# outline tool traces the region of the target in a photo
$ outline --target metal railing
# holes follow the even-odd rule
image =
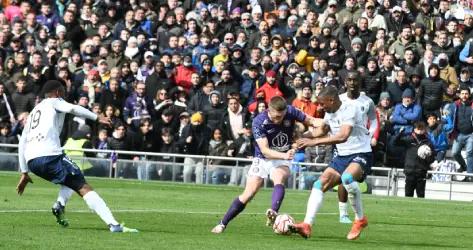
[[[70,150],[106,155],[106,158],[88,157],[71,157],[83,171],[86,176],[96,176],[114,178],[134,178],[144,180],[163,180],[176,182],[193,180],[192,182],[207,184],[223,184],[216,180],[222,172],[226,179],[225,184],[238,185],[244,185],[247,170],[253,159],[231,157],[161,153],[134,151],[83,149],[74,149]],[[366,181],[377,194],[389,196],[398,196],[399,186],[399,181],[403,179],[402,169],[383,167],[375,167],[371,168],[379,175],[369,175]],[[293,162],[292,169],[292,174],[288,182],[288,186],[294,189],[305,189],[322,174],[322,170],[328,165],[321,163]],[[0,170],[18,171],[18,167],[11,167],[18,164],[17,153],[10,153],[0,152]],[[429,174],[439,174],[451,176],[473,176],[473,174],[457,173],[448,173],[429,170]],[[454,192],[454,185],[459,183],[450,178],[448,192],[448,199],[451,200]],[[186,167],[193,168],[200,164],[201,168],[191,174],[192,179],[186,178]],[[11,148],[18,148],[13,144],[0,144],[0,149]],[[270,186],[270,181],[265,178],[264,187]],[[223,161],[227,163],[215,165],[214,161]],[[186,159],[192,159],[194,164],[189,165]],[[315,168],[320,171],[303,170]],[[140,160],[131,160],[136,156]],[[163,178],[164,174],[168,177]]]

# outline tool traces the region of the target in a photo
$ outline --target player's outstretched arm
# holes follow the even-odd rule
[[[75,105],[67,102],[61,99],[56,99],[58,100],[53,103],[55,109],[60,112],[65,113],[69,113],[78,116],[86,118],[92,120],[97,120],[98,118],[96,114],[89,110],[79,105]]]

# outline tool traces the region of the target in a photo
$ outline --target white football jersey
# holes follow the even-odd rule
[[[356,106],[359,112],[362,114],[365,126],[369,126],[370,135],[373,136],[375,131],[378,129],[378,124],[376,112],[376,108],[374,103],[370,97],[366,96],[364,92],[360,93],[360,96],[356,99],[350,99],[345,91],[345,93],[339,95],[340,100],[345,103]]]
[[[26,169],[26,164],[29,160],[40,157],[47,156],[58,155],[62,154],[62,150],[60,142],[60,134],[62,130],[66,113],[70,113],[90,119],[96,120],[98,115],[80,106],[71,104],[60,98],[46,98],[33,109],[28,117],[20,140],[19,149],[19,158],[22,171]]]
[[[337,150],[339,155],[344,156],[353,154],[358,153],[363,153],[372,152],[370,143],[371,139],[370,133],[367,128],[362,115],[356,105],[351,105],[346,102],[342,102],[340,108],[334,113],[325,113],[324,119],[326,124],[330,126],[330,132],[333,136],[339,132],[342,125],[348,125],[352,126],[352,130],[346,142],[341,143],[336,145]]]

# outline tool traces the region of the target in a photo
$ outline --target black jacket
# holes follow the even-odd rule
[[[199,155],[208,155],[209,144],[211,136],[211,132],[210,128],[203,124],[197,126],[191,125],[193,124],[189,124],[183,128],[182,134],[177,143],[179,147],[182,151],[182,153],[188,154]],[[191,143],[187,143],[187,139],[189,136],[192,137]]]
[[[403,136],[400,132],[395,139],[395,143],[399,146],[404,146],[405,152],[406,152],[405,156],[404,171],[406,175],[415,173],[420,174],[426,174],[430,167],[430,164],[434,161],[435,157],[435,152],[431,143],[426,134],[422,135],[418,135],[414,133],[407,135]],[[432,153],[429,158],[423,159],[419,158],[417,152],[418,148],[423,145],[428,145],[431,149]]]
[[[230,116],[229,111],[228,111],[223,114],[223,115],[221,123],[221,127],[223,131],[223,135],[225,139],[229,140],[233,140],[238,139],[233,136],[232,129],[230,121]],[[245,108],[243,108],[242,112],[241,110],[242,118],[242,123],[243,125],[247,122],[251,120],[251,113]]]
[[[386,80],[384,74],[383,74],[378,70],[372,71],[374,72],[367,71],[366,74],[363,79],[362,84],[362,89],[366,94],[366,95],[372,99],[376,105],[379,101],[379,97],[381,93],[386,87]]]
[[[447,91],[443,80],[439,78],[426,78],[421,81],[418,96],[419,102],[423,109],[424,110],[434,111],[439,109],[442,105],[443,99],[443,94]]]

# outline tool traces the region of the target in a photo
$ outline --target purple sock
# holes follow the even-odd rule
[[[222,224],[226,226],[228,223],[240,213],[243,211],[246,205],[241,202],[238,197],[232,202],[232,203],[230,207],[224,216],[222,221],[221,222]]]
[[[285,193],[285,189],[284,185],[280,184],[278,184],[274,186],[272,196],[272,210],[278,212],[282,202],[284,198]]]

